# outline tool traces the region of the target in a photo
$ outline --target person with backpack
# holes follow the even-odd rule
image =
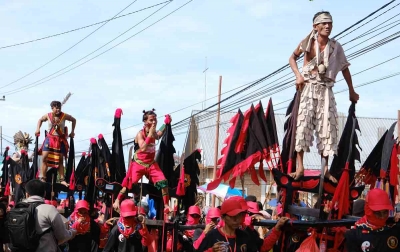
[[[26,195],[26,199],[22,202],[17,203],[13,209],[7,214],[7,224],[10,241],[10,248],[12,252],[44,252],[59,252],[61,251],[58,246],[75,237],[77,231],[73,229],[68,229],[67,224],[63,221],[62,217],[55,207],[44,203],[44,199],[46,192],[46,184],[36,179],[27,182],[25,186]]]

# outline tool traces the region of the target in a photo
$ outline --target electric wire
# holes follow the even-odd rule
[[[107,24],[111,20],[117,16],[132,5],[133,4],[139,0],[134,0],[134,1],[130,3],[130,4],[120,11],[112,18],[108,21],[107,21],[90,33],[83,38],[67,49],[62,52],[52,59],[34,70],[16,80],[9,83],[5,85],[0,87],[0,89],[11,85],[27,77],[41,69],[60,57],[78,45],[89,37],[95,33]]]
[[[32,85],[33,83],[27,85],[21,89],[19,89],[13,90],[8,93],[6,93],[6,95],[10,95],[21,92],[23,91],[42,84],[47,82],[58,77],[67,73],[73,70],[102,55],[118,46],[146,30],[161,21],[174,13],[188,4],[194,0],[189,0],[189,1],[179,7],[173,11],[161,18],[151,24],[143,29],[124,40],[104,51],[76,66],[51,78],[47,80]],[[167,4],[162,7],[152,14],[151,15],[155,14],[157,12],[169,4],[168,2]],[[58,72],[62,71],[63,70],[59,70]],[[51,76],[55,74],[54,72],[50,77]],[[44,79],[48,77],[50,76],[43,78]],[[88,55],[84,57],[84,58],[88,56]],[[148,16],[146,19],[149,18]],[[79,59],[77,62],[80,61]],[[64,69],[67,68],[66,66]]]
[[[0,47],[0,50],[3,49],[18,46],[43,40],[63,35],[73,32],[88,28],[94,26],[110,21],[111,21],[124,17],[149,9],[168,2],[173,1],[171,0],[163,2],[157,4],[140,9],[123,15],[117,16],[113,18],[105,20],[95,23],[77,28],[63,32],[51,35],[50,35],[36,39],[18,43]]]

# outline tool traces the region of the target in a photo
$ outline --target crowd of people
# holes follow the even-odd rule
[[[139,195],[123,200],[119,206],[119,217],[105,219],[105,205],[100,203],[94,211],[90,209],[88,202],[84,200],[77,201],[73,212],[68,216],[64,216],[64,210],[63,202],[45,200],[46,184],[38,180],[31,180],[26,185],[26,198],[23,202],[37,204],[34,217],[35,221],[35,229],[38,235],[38,246],[34,251],[62,251],[79,252],[88,251],[109,252],[158,251],[160,229],[145,224],[150,215],[150,210],[143,197],[141,202]],[[195,227],[200,224],[204,224],[204,228],[197,228],[178,232],[178,251],[272,251],[284,232],[290,231],[289,221],[301,219],[301,216],[285,217],[279,212],[262,210],[262,204],[253,196],[244,197],[234,196],[223,201],[219,207],[208,207],[190,206],[185,216],[183,224]],[[400,214],[394,214],[394,221],[389,221],[389,212],[394,210],[385,190],[377,189],[371,189],[365,199],[355,200],[353,207],[353,215],[360,217],[352,228],[345,232],[345,251],[397,251],[400,234],[397,222],[400,218]],[[0,231],[1,251],[19,251],[13,249],[13,243],[19,237],[13,237],[9,234],[6,221],[7,217],[18,205],[7,204],[7,200],[0,202]],[[257,226],[257,221],[267,219],[276,219],[276,225],[269,229],[262,226]],[[168,232],[165,251],[173,251],[174,244],[173,234]],[[180,214],[174,211],[170,213],[176,217]]]

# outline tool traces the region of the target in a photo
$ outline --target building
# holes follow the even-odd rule
[[[215,162],[216,117],[214,112],[205,112],[193,111],[189,129],[189,134],[187,138],[185,153],[190,153],[196,149],[202,149],[202,162],[200,166],[201,171],[199,180],[201,184],[210,182],[213,177],[213,170]],[[356,162],[356,169],[359,169],[361,165],[366,159],[373,148],[378,141],[391,124],[398,120],[394,118],[376,118],[358,117],[361,133],[359,136],[360,147],[362,148],[361,155],[361,163]],[[269,191],[273,198],[277,188],[273,185],[272,175],[267,176],[267,183],[261,180],[261,186],[256,185],[246,173],[244,180],[244,190],[247,195],[255,195],[263,203],[266,199],[266,195]],[[220,121],[218,152],[218,160],[221,156],[220,151],[224,145],[224,141],[227,136],[227,129],[231,126],[230,119],[237,113],[233,112],[221,112]],[[304,164],[306,168],[318,171],[321,165],[320,156],[315,147],[312,147],[311,152],[304,155]],[[282,142],[284,134],[284,128],[285,114],[275,114],[279,141]],[[339,138],[346,122],[347,114],[339,113]],[[239,177],[236,182],[236,188],[243,189]],[[267,172],[268,167],[263,167]]]

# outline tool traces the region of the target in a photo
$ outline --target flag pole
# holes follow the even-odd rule
[[[398,110],[397,128],[397,142],[400,143],[400,110]],[[400,191],[400,177],[398,174],[397,178],[398,176],[398,192],[400,192],[399,189]],[[399,160],[398,170],[400,171],[400,155],[398,154],[397,157]],[[398,199],[398,203],[400,200],[399,195],[397,195]],[[398,153],[400,152],[396,152]]]
[[[216,178],[216,174],[218,158],[218,154],[219,138],[219,133],[220,115],[220,109],[221,95],[222,77],[221,75],[219,78],[218,98],[217,120],[216,122],[215,149],[214,163],[213,176],[213,182]],[[212,207],[215,207],[215,195],[212,195]]]

